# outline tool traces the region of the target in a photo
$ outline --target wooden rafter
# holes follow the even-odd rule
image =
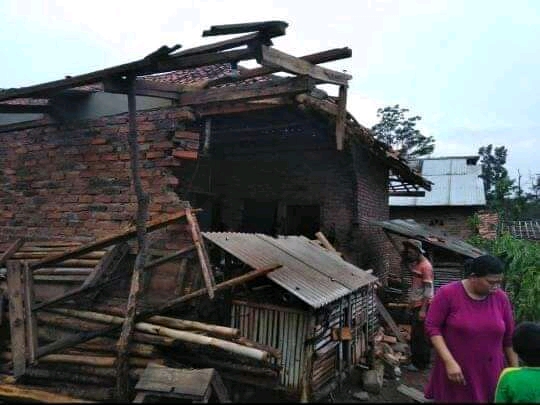
[[[250,69],[239,67],[239,74],[236,76],[228,76],[211,80],[208,82],[207,86],[213,86],[233,82],[240,81],[256,77],[264,76],[270,74],[280,71],[280,68],[273,68],[262,66],[261,67]],[[312,54],[309,54],[299,58],[313,64],[317,64],[348,58],[352,56],[351,48],[345,47],[343,48],[337,48]]]
[[[50,105],[38,105],[16,104],[10,104],[0,103],[0,113],[31,113],[46,114],[50,114],[52,109]]]
[[[265,66],[298,75],[306,75],[323,83],[330,83],[340,85],[347,85],[348,80],[352,79],[351,75],[314,65],[302,59],[270,47],[261,44],[261,53],[258,62]]]
[[[27,97],[46,96],[52,92],[56,92],[70,88],[99,82],[109,77],[118,77],[131,74],[140,75],[150,74],[183,69],[188,69],[203,66],[222,63],[230,63],[254,58],[257,50],[251,48],[215,53],[200,54],[188,56],[168,56],[157,60],[144,58],[137,61],[85,74],[41,84],[14,89],[10,89],[0,92],[0,101],[23,97]]]

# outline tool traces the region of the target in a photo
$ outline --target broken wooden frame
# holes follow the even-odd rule
[[[226,102],[236,100],[262,99],[282,94],[290,94],[310,92],[316,82],[340,85],[338,107],[340,112],[336,125],[336,143],[338,151],[343,149],[344,129],[344,118],[346,114],[346,91],[351,75],[318,66],[317,64],[351,56],[351,50],[347,48],[326,51],[299,58],[270,47],[272,43],[271,38],[285,34],[285,30],[288,24],[282,21],[265,21],[267,22],[213,26],[210,30],[204,31],[203,36],[208,36],[250,32],[251,33],[230,39],[177,52],[180,44],[170,48],[164,45],[141,60],[81,75],[33,86],[6,90],[0,93],[0,101],[23,97],[39,97],[48,98],[68,89],[79,86],[102,82],[106,91],[129,94],[129,78],[151,74],[223,63],[230,63],[235,66],[242,60],[256,59],[263,67],[255,69],[243,69],[243,73],[237,77],[220,78],[215,82],[210,81],[205,85],[214,85],[282,71],[297,75],[299,79],[303,77],[312,79],[313,85],[297,87],[284,86],[278,91],[274,88],[269,92],[264,91],[265,87],[274,87],[273,80],[267,80],[252,91],[238,87],[230,88],[205,90],[199,86],[186,86],[168,85],[135,78],[135,94],[176,100],[181,105],[191,105]],[[20,112],[37,111],[43,113],[51,113],[49,106],[18,106],[14,107],[0,103],[0,107],[10,112]]]
[[[92,293],[87,299],[94,299],[97,289],[114,281],[120,279],[123,275],[115,275],[116,270],[128,251],[128,244],[122,243],[135,236],[136,231],[133,226],[124,232],[73,248],[63,253],[50,255],[46,258],[30,264],[25,261],[7,260],[7,278],[14,375],[18,377],[24,374],[27,364],[31,364],[39,357],[39,353],[46,353],[52,348],[65,342],[55,342],[40,348],[37,347],[37,334],[35,324],[35,312],[39,310],[77,296]],[[35,305],[33,297],[33,279],[32,272],[41,267],[53,265],[98,249],[115,245],[95,267],[85,281],[79,288],[39,304]],[[213,298],[215,282],[196,218],[189,207],[177,214],[168,216],[164,219],[153,221],[147,225],[147,230],[151,231],[162,228],[187,216],[191,228],[194,245],[149,263],[145,265],[145,270],[153,268],[190,252],[196,248],[202,252],[199,256],[201,267],[206,284],[206,292]],[[23,243],[24,239],[18,239],[2,256],[2,260],[8,257],[12,257]]]

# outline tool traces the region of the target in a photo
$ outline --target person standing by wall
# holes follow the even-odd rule
[[[434,289],[433,284],[434,280],[432,264],[424,255],[426,253],[422,246],[421,240],[409,239],[403,242],[404,250],[402,253],[402,264],[411,274],[412,280],[409,297],[409,307],[411,311],[411,363],[406,369],[413,371],[423,370],[429,367],[431,358],[431,346],[424,329],[424,322],[426,314],[433,296]]]
[[[424,391],[426,398],[433,399],[437,402],[493,402],[498,377],[505,366],[505,361],[512,367],[517,366],[517,356],[511,348],[514,323],[511,304],[506,294],[499,287],[502,281],[504,265],[498,258],[490,255],[483,255],[466,262],[465,267],[465,279],[449,283],[439,288],[427,313],[425,328],[436,352],[435,363]]]
[[[510,367],[503,370],[498,382],[495,395],[495,403],[540,403],[540,324],[532,322],[522,322],[516,328],[512,338],[512,347],[525,366],[516,368]]]

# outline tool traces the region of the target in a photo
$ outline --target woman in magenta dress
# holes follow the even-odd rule
[[[511,339],[514,327],[514,323],[511,305],[507,296],[499,287],[502,280],[503,264],[499,259],[489,255],[482,255],[465,264],[465,279],[442,286],[435,295],[425,320],[425,330],[435,349],[435,361],[424,396],[437,402],[492,402],[499,376],[505,365],[505,358],[508,366],[518,366],[517,355],[513,352]]]

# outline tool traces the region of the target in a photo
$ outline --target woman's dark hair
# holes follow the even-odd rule
[[[540,324],[532,322],[522,322],[516,327],[512,339],[513,350],[517,353],[519,357],[527,366],[536,367],[540,367]]]
[[[466,277],[473,275],[478,277],[482,277],[488,275],[492,275],[499,274],[503,273],[504,269],[504,265],[502,261],[496,257],[489,255],[483,255],[473,259],[469,259],[465,261],[464,266],[464,273]]]

